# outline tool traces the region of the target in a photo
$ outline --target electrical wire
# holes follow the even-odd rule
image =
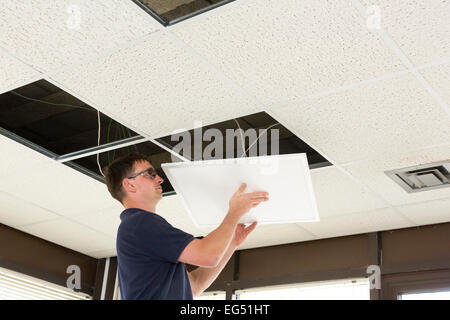
[[[53,103],[42,100],[27,97],[14,91],[9,91],[12,93],[24,99],[31,101],[38,102],[50,105],[59,106],[65,106],[69,107],[82,109],[90,111],[95,112],[95,110],[87,107],[71,105],[69,104],[63,104]]]
[[[240,136],[241,136],[241,140],[243,151],[243,155],[240,157],[246,156],[245,143],[245,141],[243,135],[243,131],[240,126],[238,121],[236,120],[238,119],[234,119],[234,120],[239,128]]]
[[[274,123],[276,124],[273,124],[266,128],[260,133],[255,141],[251,144],[247,150],[245,150],[244,155],[242,157],[245,155],[246,155],[246,153],[259,139],[263,134],[265,134],[268,130],[277,125],[279,125],[279,123]]]
[[[100,116],[100,113],[97,109],[98,121],[98,139],[97,146],[101,145],[100,144],[101,126]],[[101,168],[101,166],[99,160],[99,153],[97,153],[97,163],[99,170],[103,177],[105,177],[105,176]]]

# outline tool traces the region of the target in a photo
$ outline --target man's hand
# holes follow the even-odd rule
[[[244,224],[238,224],[235,231],[235,234],[231,243],[231,244],[234,248],[238,248],[245,240],[250,233],[256,228],[257,223],[256,221],[247,227],[246,228]]]
[[[269,200],[268,196],[268,192],[262,192],[244,193],[246,187],[246,183],[242,183],[238,190],[234,193],[229,202],[229,213],[238,219],[239,219],[245,214],[252,208],[256,207],[258,205],[263,201],[267,201]]]

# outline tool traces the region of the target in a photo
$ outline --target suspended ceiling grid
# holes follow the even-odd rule
[[[0,93],[34,81],[39,75],[143,136],[154,138],[170,134],[178,128],[192,129],[196,121],[206,125],[265,110],[335,165],[311,171],[321,219],[319,223],[260,226],[250,236],[242,248],[249,248],[450,221],[450,190],[442,189],[407,195],[383,173],[387,170],[449,159],[450,89],[450,4],[444,0],[395,2],[387,1],[276,1],[238,0],[167,28],[163,27],[130,1],[6,1],[0,16],[0,59],[4,76],[0,84]],[[0,222],[95,257],[114,255],[115,233],[121,208],[109,196],[104,185],[2,137],[1,186]],[[158,208],[160,214],[176,226],[196,235],[204,235],[211,230],[194,229],[176,195],[163,198]],[[382,30],[367,29],[365,11],[369,4],[380,6]],[[75,2],[83,12],[80,30],[68,29],[66,7]]]

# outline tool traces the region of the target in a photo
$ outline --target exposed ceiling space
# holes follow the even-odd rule
[[[173,24],[192,17],[205,11],[210,10],[234,0],[132,0],[146,11],[153,17],[165,25]]]
[[[248,248],[445,222],[450,221],[450,187],[416,193],[407,193],[386,175],[386,171],[450,159],[450,2],[443,0],[368,1],[282,0],[237,0],[168,27],[164,26],[130,0],[2,1],[0,16],[0,60],[2,72],[0,94],[20,87],[42,78],[145,138],[154,139],[169,136],[177,129],[192,130],[199,121],[204,127],[264,112],[281,123],[287,130],[310,146],[333,165],[311,170],[321,222],[312,223],[260,226],[252,233],[242,248]],[[119,223],[120,205],[110,197],[104,184],[5,137],[0,137],[0,222],[94,257],[114,256],[116,230]],[[158,207],[159,213],[174,225],[200,237],[211,230],[194,228],[177,196],[165,196]],[[379,6],[382,29],[368,28],[366,8],[370,5]]]

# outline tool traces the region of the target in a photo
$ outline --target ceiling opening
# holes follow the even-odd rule
[[[105,115],[56,86],[44,80],[40,80],[0,95],[0,133],[51,158],[102,182],[104,179],[99,168],[103,168],[119,157],[132,153],[141,153],[150,156],[153,165],[163,180],[163,195],[173,194],[174,190],[161,168],[162,163],[178,161],[183,157],[188,161],[207,160],[206,151],[214,149],[211,155],[214,159],[231,158],[246,156],[259,156],[281,154],[306,153],[310,169],[332,165],[315,150],[296,136],[275,119],[265,112],[261,112],[182,132],[181,136],[186,135],[190,137],[188,149],[179,150],[180,139],[174,139],[174,135],[166,136],[151,140],[138,134],[122,124]],[[206,139],[206,133],[213,131],[223,139],[216,141],[216,137]],[[222,153],[211,147],[213,143],[222,145]],[[200,140],[195,137],[200,132]],[[255,134],[246,136],[249,132]]]
[[[165,26],[172,25],[178,22],[185,20],[202,13],[211,10],[235,0],[131,0],[134,2],[145,11]]]
[[[333,165],[305,142],[299,138],[266,112],[261,112],[229,120],[199,128],[186,131],[191,138],[191,149],[184,149],[179,153],[190,160],[209,160],[204,157],[206,149],[215,139],[201,139],[202,145],[201,152],[195,152],[195,130],[199,130],[199,134],[203,135],[210,129],[216,129],[220,131],[223,138],[222,144],[223,154],[220,158],[230,158],[246,156],[252,156],[251,152],[252,148],[256,148],[253,154],[260,156],[265,155],[260,153],[259,147],[262,141],[267,150],[266,155],[281,154],[306,153],[310,169]],[[155,139],[168,146],[172,149],[183,140],[180,138],[175,140],[172,135]],[[243,132],[248,132],[249,129],[253,129],[256,134],[256,138],[249,135],[244,136],[245,147],[238,143],[241,136],[236,132],[240,127]],[[227,139],[234,139],[233,150],[227,154]],[[273,142],[274,138],[278,140],[278,150],[272,150]],[[272,134],[272,130],[278,130],[277,135]],[[233,136],[230,135],[230,130],[233,131]],[[183,132],[179,135],[183,136]],[[259,140],[264,139],[264,141]]]

